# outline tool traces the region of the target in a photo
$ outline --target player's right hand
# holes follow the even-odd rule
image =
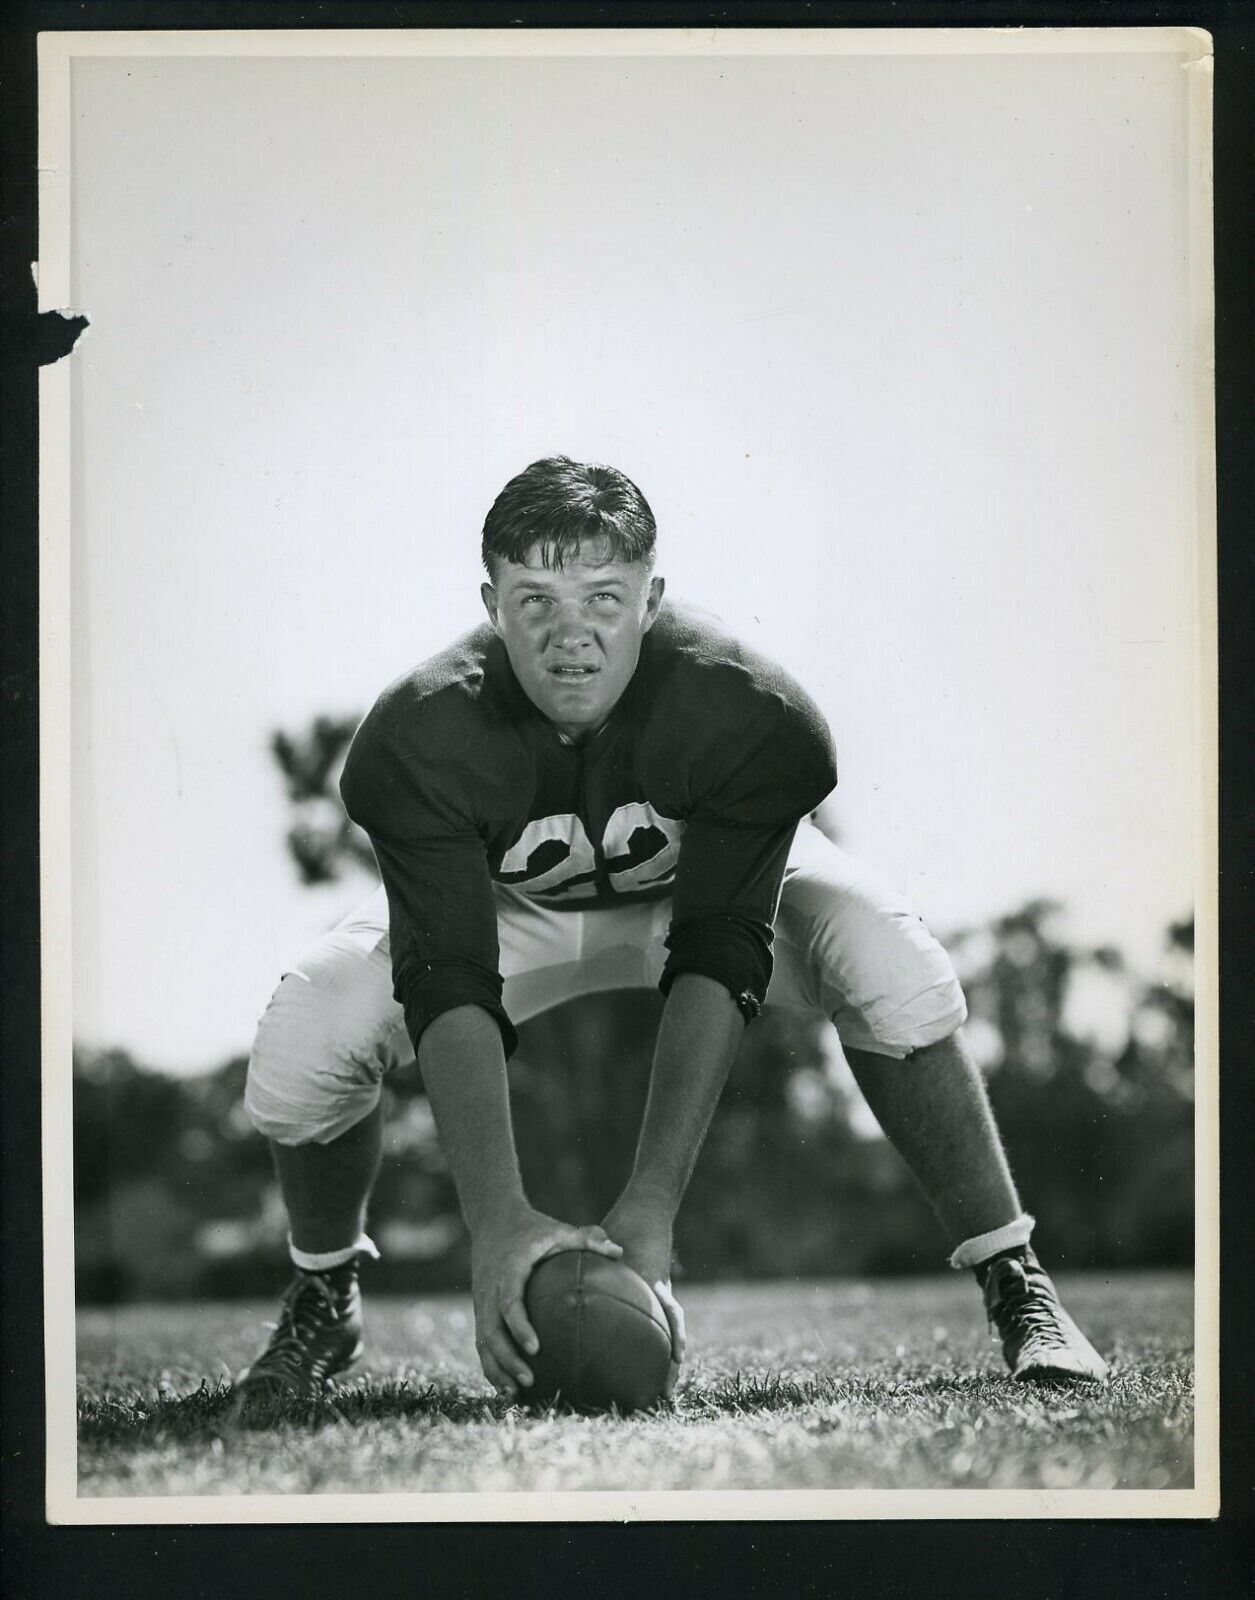
[[[567,1250],[587,1250],[617,1259],[623,1250],[597,1225],[579,1227],[564,1223],[523,1205],[482,1223],[472,1236],[472,1291],[476,1329],[476,1348],[485,1377],[501,1393],[512,1400],[534,1380],[525,1358],[537,1352],[540,1343],[524,1309],[524,1288],[535,1265],[546,1257]]]

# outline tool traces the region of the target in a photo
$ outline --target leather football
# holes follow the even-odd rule
[[[521,1392],[529,1405],[540,1406],[555,1402],[581,1412],[630,1412],[652,1406],[661,1395],[669,1373],[671,1338],[666,1316],[655,1293],[638,1274],[622,1262],[589,1251],[573,1250],[550,1256],[535,1266],[525,1290],[525,1309],[539,1339],[539,1351],[526,1359],[534,1374],[534,1386]]]

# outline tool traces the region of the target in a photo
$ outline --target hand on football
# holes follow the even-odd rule
[[[669,1397],[675,1387],[685,1352],[686,1336],[684,1311],[671,1290],[673,1215],[664,1205],[634,1199],[625,1193],[604,1220],[603,1228],[623,1246],[623,1258],[653,1289],[667,1318],[672,1340],[672,1362],[663,1397]]]
[[[565,1250],[588,1250],[610,1257],[621,1257],[623,1250],[599,1225],[577,1227],[559,1221],[529,1207],[519,1207],[482,1225],[472,1237],[472,1291],[476,1328],[476,1348],[485,1377],[501,1393],[512,1400],[534,1380],[525,1358],[538,1350],[540,1343],[524,1308],[524,1289],[533,1268],[542,1259]]]

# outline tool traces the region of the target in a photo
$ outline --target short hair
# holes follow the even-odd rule
[[[577,554],[583,541],[606,540],[611,559],[652,564],[656,534],[655,518],[641,491],[624,473],[610,466],[580,463],[561,455],[537,460],[511,479],[497,496],[484,523],[481,549],[484,566],[492,574],[494,561],[523,564],[533,547],[540,544],[544,565],[560,568]]]

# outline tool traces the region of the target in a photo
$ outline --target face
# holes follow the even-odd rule
[[[577,741],[592,734],[603,724],[626,689],[638,664],[642,640],[655,620],[663,592],[663,579],[651,578],[644,564],[610,559],[604,544],[582,544],[577,560],[568,560],[561,569],[545,567],[539,543],[530,550],[525,563],[500,562],[481,592],[493,625],[505,645],[513,670],[529,699],[564,736]]]

